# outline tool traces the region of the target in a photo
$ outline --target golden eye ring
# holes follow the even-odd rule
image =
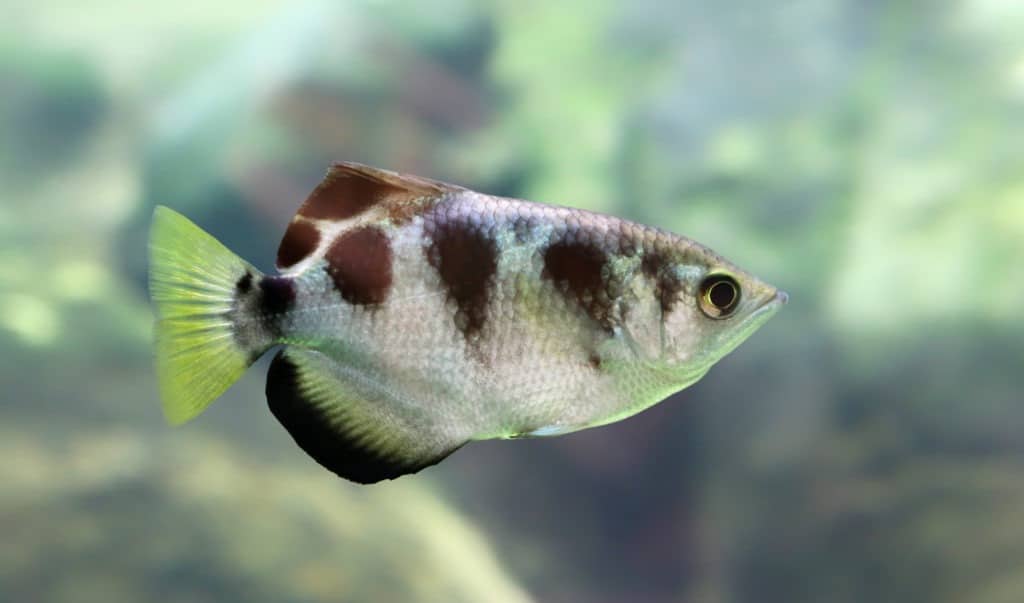
[[[701,311],[710,318],[717,319],[724,319],[731,315],[738,307],[741,299],[741,291],[739,285],[733,277],[723,274],[713,274],[705,278],[700,285],[698,300]]]

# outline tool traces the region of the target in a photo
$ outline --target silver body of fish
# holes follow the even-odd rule
[[[695,382],[774,314],[787,296],[690,239],[603,214],[481,194],[455,185],[352,163],[335,164],[292,219],[278,250],[278,275],[263,275],[179,215],[158,207],[151,239],[151,292],[157,308],[157,364],[166,414],[173,423],[196,416],[266,350],[281,344],[268,372],[267,397],[272,412],[310,456],[345,479],[370,483],[414,472],[439,461],[470,440],[555,435],[625,419]]]

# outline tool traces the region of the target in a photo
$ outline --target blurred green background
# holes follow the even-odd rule
[[[845,603],[865,601],[1015,603],[1024,600],[1024,34],[1024,4],[1015,0],[815,0],[472,2],[226,0],[218,3],[0,2],[0,601],[444,601]],[[157,202],[181,211],[262,268],[270,268],[283,226],[331,161],[344,159],[417,173],[491,192],[607,211],[692,236],[793,295],[790,306],[696,386],[623,423],[559,438],[474,444],[420,475],[369,488],[342,482],[307,458],[265,409],[261,363],[199,420],[172,431],[162,421],[150,361],[150,313],[144,288],[146,227]]]

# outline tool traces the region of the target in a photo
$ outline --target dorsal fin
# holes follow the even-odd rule
[[[352,162],[340,162],[332,165],[323,180],[309,195],[292,220],[280,244],[277,257],[277,267],[284,272],[292,272],[296,265],[324,249],[326,234],[335,237],[346,229],[340,225],[380,207],[376,215],[389,218],[394,222],[406,221],[418,212],[424,199],[435,199],[447,192],[466,190],[458,186],[417,176],[390,171]]]
[[[341,162],[331,165],[324,179],[314,190],[298,210],[298,216],[315,219],[341,220],[357,216],[373,206],[381,204],[388,205],[405,202],[416,198],[436,196],[452,190],[461,190],[457,186],[412,175],[399,173],[352,162]]]

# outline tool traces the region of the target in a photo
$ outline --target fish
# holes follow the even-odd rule
[[[555,436],[623,420],[692,385],[786,304],[788,296],[695,241],[662,229],[584,210],[483,194],[454,184],[350,162],[333,164],[288,224],[276,254],[276,274],[263,273],[179,213],[163,205],[155,208],[150,232],[149,289],[155,312],[155,365],[163,411],[170,425],[185,423],[200,414],[266,352],[276,349],[268,370],[265,393],[269,409],[301,449],[326,469],[351,482],[368,484],[412,474],[437,463],[470,441]]]

